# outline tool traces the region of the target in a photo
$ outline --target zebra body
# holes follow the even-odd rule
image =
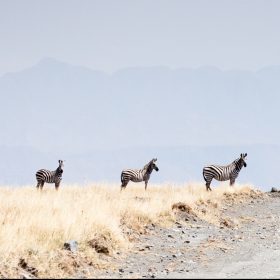
[[[147,185],[150,178],[150,176],[153,170],[159,171],[157,170],[159,170],[155,163],[157,160],[158,159],[154,159],[149,162],[149,163],[145,165],[143,169],[137,169],[139,170],[133,169],[126,169],[122,171],[121,176],[121,180],[122,184],[121,186],[121,190],[125,188],[126,188],[127,185],[129,181],[136,182],[145,182],[145,190],[147,189]]]
[[[210,185],[213,178],[219,181],[225,181],[230,180],[230,186],[234,185],[235,181],[239,174],[239,173],[243,166],[246,167],[247,165],[245,161],[245,159],[247,155],[247,153],[243,154],[241,154],[239,158],[235,160],[230,164],[226,166],[210,165],[203,168],[203,176],[206,183],[206,191],[211,190]]]
[[[52,171],[44,169],[41,169],[36,172],[37,186],[38,189],[40,187],[41,191],[45,183],[54,183],[55,185],[56,190],[58,190],[60,183],[62,179],[63,167],[63,161],[61,160],[59,160],[59,166],[56,170]]]

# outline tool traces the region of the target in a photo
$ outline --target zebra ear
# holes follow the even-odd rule
[[[157,158],[155,158],[154,157],[153,162],[156,162],[157,160]]]
[[[247,157],[247,153],[245,153],[244,157]]]

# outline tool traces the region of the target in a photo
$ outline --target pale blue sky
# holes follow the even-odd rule
[[[205,65],[212,65],[224,69],[245,69],[256,70],[268,65],[280,64],[280,38],[279,34],[280,20],[280,1],[262,0],[231,0],[155,1],[148,0],[134,1],[130,0],[124,1],[51,0],[0,0],[0,74],[11,71],[17,71],[33,65],[39,60],[45,57],[51,57],[67,62],[109,72],[128,66],[142,66],[165,65],[173,68],[188,67],[197,67]]]

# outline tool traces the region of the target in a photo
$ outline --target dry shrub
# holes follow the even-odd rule
[[[177,217],[181,220],[188,221],[197,221],[197,216],[193,210],[190,206],[184,203],[180,202],[179,202],[172,205],[172,209]]]
[[[172,205],[172,210],[178,210],[182,212],[185,212],[189,214],[194,214],[194,213],[191,207],[188,205],[184,203],[180,202],[176,203]]]
[[[18,262],[19,267],[26,271],[28,273],[36,277],[38,276],[38,270],[35,268],[27,264],[28,263],[24,260],[26,259],[20,258],[19,263]]]
[[[224,217],[220,219],[220,224],[221,228],[225,228],[223,227],[230,228],[234,228],[238,227],[238,223],[230,218],[228,217]]]
[[[108,244],[108,241],[106,237],[102,235],[100,236],[88,241],[88,245],[93,248],[94,248],[97,253],[102,253],[106,255],[109,255],[109,248],[110,244]]]

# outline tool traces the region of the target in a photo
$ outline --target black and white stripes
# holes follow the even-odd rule
[[[129,181],[138,182],[146,181],[145,182],[145,191],[147,188],[147,184],[149,180],[151,174],[153,170],[159,171],[157,170],[159,170],[155,163],[158,160],[156,159],[152,159],[149,163],[145,165],[143,169],[136,170],[134,169],[127,169],[122,171],[121,176],[121,180],[122,184],[121,186],[121,190],[126,187]]]
[[[59,166],[56,170],[52,171],[51,171],[44,169],[38,170],[36,173],[37,184],[37,188],[38,188],[40,187],[41,191],[45,183],[54,183],[55,185],[56,190],[58,190],[60,183],[62,179],[63,167],[63,161],[61,160],[59,160]]]
[[[247,153],[239,155],[241,156],[230,164],[226,166],[210,165],[203,168],[203,175],[204,179],[206,182],[206,191],[211,190],[210,185],[213,178],[219,181],[223,181],[230,180],[230,184],[232,186],[235,182],[236,177],[237,178],[239,173],[243,166],[246,167],[247,165],[245,161],[245,159],[247,155]]]

